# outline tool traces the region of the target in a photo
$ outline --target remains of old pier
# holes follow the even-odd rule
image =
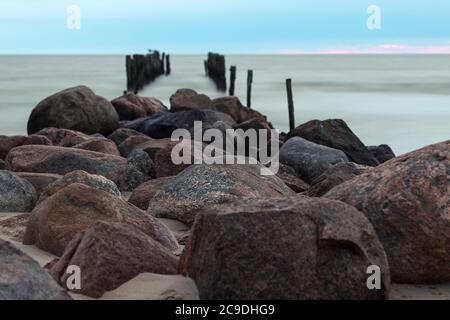
[[[227,86],[226,81],[226,75],[225,56],[215,53],[209,52],[207,58],[204,62],[206,75],[213,80],[216,85],[218,90],[225,91]]]
[[[157,51],[152,51],[145,55],[141,54],[127,55],[126,60],[127,86],[127,90],[136,93],[143,89],[144,86],[149,84],[155,80],[158,77],[164,74],[170,74],[170,64],[169,55],[161,54]],[[166,66],[164,66],[164,61],[168,62]]]

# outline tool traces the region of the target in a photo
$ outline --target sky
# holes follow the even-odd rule
[[[439,53],[450,54],[450,0],[444,0],[281,0],[73,0],[0,0],[0,54],[117,54],[145,52],[149,49],[157,49],[175,54],[190,54],[214,51],[230,54],[235,53],[307,54],[388,53]],[[373,18],[372,11],[368,14],[367,9],[375,4],[380,10],[380,29],[368,29],[367,20]],[[78,16],[67,8],[74,5],[79,9],[79,19],[73,19]],[[74,21],[79,21],[80,28],[74,28]]]

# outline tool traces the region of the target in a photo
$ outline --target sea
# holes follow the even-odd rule
[[[285,83],[286,78],[292,78],[296,122],[297,126],[312,119],[324,119],[342,118],[366,145],[388,144],[399,155],[430,144],[450,139],[450,55],[226,55],[227,68],[234,64],[237,68],[236,95],[246,104],[246,84],[247,70],[253,70],[252,108],[266,114],[275,127],[281,131],[288,130],[288,112]],[[96,93],[110,100],[121,95],[126,86],[125,55],[20,55],[16,56],[0,55],[0,135],[26,135],[27,120],[32,109],[44,98],[58,91],[81,84],[89,87]],[[214,98],[228,94],[216,90],[214,83],[205,76],[203,61],[206,55],[171,55],[171,76],[162,76],[142,90],[139,95],[157,97],[169,106],[169,98],[178,88],[190,88]]]

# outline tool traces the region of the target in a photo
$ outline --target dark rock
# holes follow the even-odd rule
[[[36,191],[37,198],[38,200],[40,196],[45,189],[51,184],[62,177],[62,176],[57,174],[39,173],[19,172],[14,173],[21,178],[26,180],[31,183],[34,187]]]
[[[308,196],[313,197],[321,197],[334,187],[346,181],[350,180],[359,175],[369,168],[365,166],[359,165],[352,162],[345,163],[339,163],[328,169],[321,175],[313,181],[310,188],[307,193]]]
[[[77,170],[69,173],[60,178],[56,181],[48,186],[42,193],[38,201],[40,203],[53,195],[64,188],[74,183],[78,183],[107,192],[115,196],[121,197],[121,193],[115,183],[108,179],[102,176],[90,174],[86,172],[81,170]]]
[[[214,109],[221,112],[225,113],[231,116],[236,122],[240,122],[240,112],[242,107],[243,109],[243,106],[238,98],[233,96],[229,96],[231,97],[223,97],[215,99],[212,102]]]
[[[267,117],[262,114],[259,112],[253,109],[244,106],[240,108],[240,117],[239,122],[245,122],[252,119],[256,119],[255,118],[262,122],[262,121],[266,121],[269,127],[272,128],[273,128],[272,124],[269,122],[267,122]]]
[[[6,159],[6,165],[7,169],[12,171],[42,173],[54,173],[64,175],[72,171],[82,170],[92,174],[101,175],[115,182],[120,188],[123,184],[126,172],[126,167],[127,163],[126,159],[121,157],[107,154],[84,150],[71,148],[47,146],[23,146],[12,149]]]
[[[119,156],[120,156],[120,153],[116,145],[113,141],[106,138],[93,138],[85,142],[73,146],[73,148],[86,150],[98,152],[108,154]]]
[[[191,166],[180,173],[163,186],[150,202],[148,212],[157,217],[174,219],[182,222],[188,225],[192,225],[196,215],[201,209],[218,204],[226,204],[241,198],[251,198],[255,199],[291,195],[295,193],[284,184],[282,180],[275,176],[265,176],[261,175],[262,165],[256,165],[233,164],[213,165],[201,164]]]
[[[367,218],[355,209],[341,202],[318,198],[297,197],[241,202],[224,206],[220,211],[212,210],[199,215],[193,228],[192,237],[184,252],[180,265],[180,271],[195,280],[199,291],[200,299],[241,300],[307,300],[311,299],[330,300],[342,299],[346,300],[387,299],[390,283],[389,268],[384,250]],[[368,275],[365,270],[373,264],[381,268],[382,290],[369,290],[366,285]]]
[[[97,222],[87,229],[76,235],[68,245],[61,258],[52,266],[50,273],[61,285],[65,286],[69,276],[65,271],[69,265],[77,265],[81,271],[81,289],[72,291],[92,297],[99,298],[107,291],[113,290],[142,273],[147,272],[161,274],[177,274],[178,259],[166,248],[152,238],[133,226],[124,224],[107,222]]]
[[[127,157],[134,151],[136,147],[148,141],[151,141],[155,139],[145,136],[141,135],[143,136],[132,136],[128,138],[119,145],[119,150],[122,156]]]
[[[346,156],[342,151],[323,146],[298,137],[293,137],[283,144],[282,148],[280,150],[280,162],[294,168],[304,182],[310,183],[335,164],[343,162],[349,162]]]
[[[131,152],[127,159],[127,171],[125,183],[127,191],[133,191],[137,187],[143,183],[154,178],[156,176],[155,169],[155,165],[153,161],[150,157],[145,151],[141,150],[135,150]]]
[[[28,121],[28,134],[33,134],[44,128],[52,127],[61,128],[79,131],[88,134],[98,133],[109,134],[118,128],[119,117],[111,103],[102,97],[98,96],[90,89],[84,85],[64,90],[46,98],[39,103],[33,110]]]
[[[4,170],[5,168],[5,163],[1,158],[0,160],[0,170]]]
[[[147,136],[137,131],[132,129],[122,128],[118,128],[118,129],[114,131],[111,135],[108,136],[108,139],[114,141],[117,146],[118,146],[126,140],[131,137],[136,136],[140,136],[145,137]]]
[[[295,192],[297,193],[301,193],[306,191],[309,189],[309,185],[300,178],[297,174],[293,168],[286,165],[280,164],[279,169],[276,175],[290,188]]]
[[[0,300],[71,300],[70,296],[61,288],[57,284],[48,274],[47,272],[28,256],[12,246],[10,243],[0,240]]]
[[[121,121],[128,120],[133,120],[144,117],[150,116],[156,113],[161,112],[167,112],[168,110],[161,101],[155,98],[137,96],[132,93],[127,93],[127,94],[117,98],[112,101],[111,102],[118,114]]]
[[[0,136],[0,160],[5,159],[10,150],[18,146],[27,145],[51,145],[51,141],[44,136],[36,135],[31,136]]]
[[[182,129],[191,130],[194,126],[194,121],[202,121],[203,126],[212,126],[215,122],[220,121],[224,122],[231,126],[236,122],[228,115],[220,112],[209,110],[193,110],[191,111],[186,111],[171,113],[157,113],[150,117],[143,118],[128,122],[122,125],[123,127],[136,130],[149,136],[156,139],[171,138],[173,132],[177,129]]]
[[[138,208],[128,203],[122,199],[102,190],[97,189],[78,183],[73,183],[39,204],[32,212],[24,239],[24,244],[29,245],[33,244],[42,249],[59,256],[63,253],[68,243],[77,233],[86,229],[97,221],[105,221],[125,223],[133,225],[171,250],[175,250],[178,246],[172,233],[154,218]]]
[[[190,89],[179,89],[170,98],[171,110],[169,111],[175,112],[195,110],[206,109],[214,110],[213,103],[209,97],[203,94],[199,94],[195,91]]]
[[[138,207],[143,210],[147,210],[150,202],[154,196],[164,185],[170,181],[174,177],[163,177],[156,179],[150,180],[142,184],[135,189],[133,191],[128,201],[130,203]]]
[[[353,206],[366,215],[373,225],[386,251],[391,269],[393,281],[400,283],[418,283],[423,284],[450,282],[450,199],[449,194],[450,178],[450,139],[401,156],[387,162],[351,180],[337,186],[327,193],[324,197],[340,200]]]
[[[351,130],[343,120],[337,119],[323,121],[313,120],[299,126],[289,133],[289,137],[300,137],[315,143],[343,151],[351,161],[360,164],[371,166],[375,166],[379,164],[377,160],[354,133]]]
[[[375,146],[371,146],[367,147],[368,149],[376,159],[377,159],[379,163],[383,163],[393,158],[395,158],[395,155],[391,148],[387,145],[385,144],[381,144],[383,145]]]
[[[47,128],[41,130],[33,135],[32,136],[38,135],[43,136],[49,139],[52,145],[56,146],[67,147],[71,147],[75,145],[83,143],[91,139],[91,137],[81,132],[65,129],[60,129],[51,127]]]
[[[11,172],[3,170],[0,170],[0,212],[28,212],[32,210],[37,199],[36,192],[32,184],[26,180],[19,177],[15,174]]]

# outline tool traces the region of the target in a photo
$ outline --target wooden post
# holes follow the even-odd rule
[[[229,94],[230,96],[234,96],[235,87],[236,73],[236,66],[231,66],[230,69],[230,83]]]
[[[289,125],[290,131],[294,130],[295,128],[295,118],[294,105],[292,89],[292,80],[290,79],[286,79],[286,83],[287,97],[288,103],[289,121]]]
[[[253,79],[253,70],[248,70],[247,79],[247,107],[250,108],[251,108],[251,94]]]
[[[171,71],[170,56],[168,53],[165,58],[166,58],[166,75],[170,75]]]

